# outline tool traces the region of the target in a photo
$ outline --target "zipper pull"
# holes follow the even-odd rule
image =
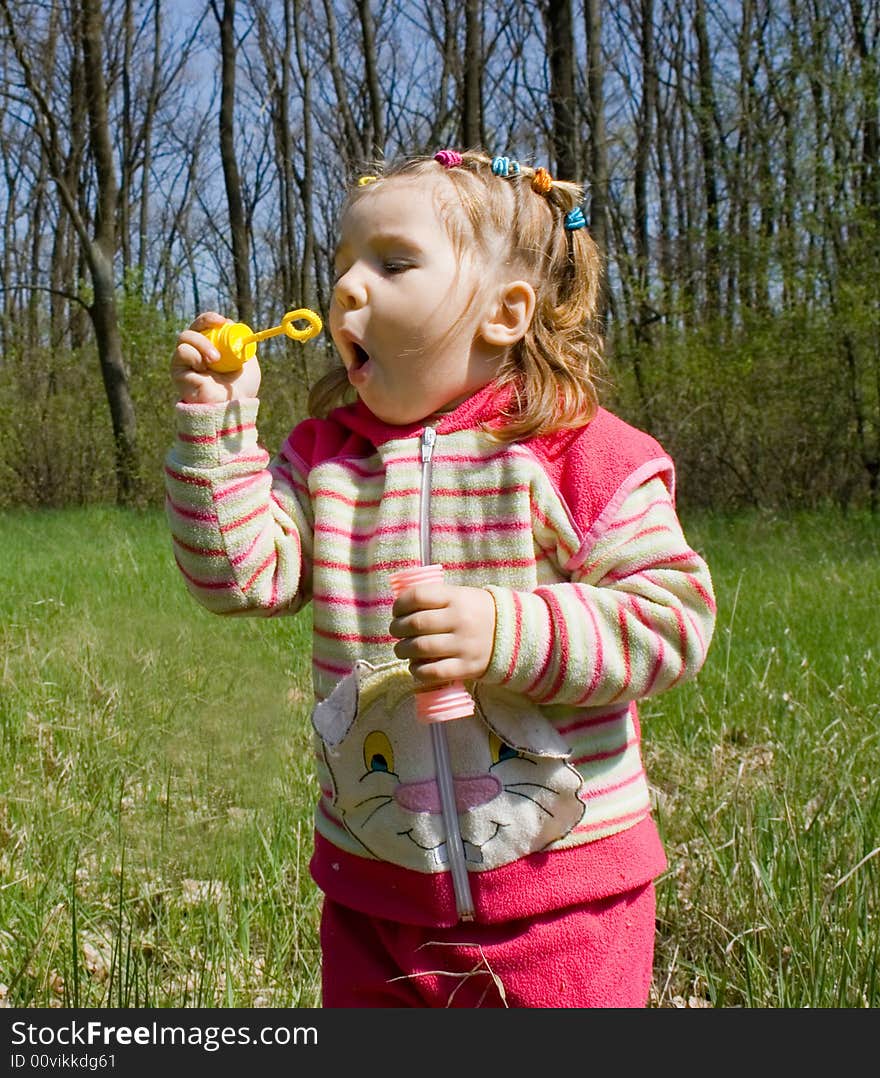
[[[430,463],[435,443],[437,438],[437,434],[435,428],[430,426],[426,426],[423,431],[421,438],[421,460],[423,464]]]

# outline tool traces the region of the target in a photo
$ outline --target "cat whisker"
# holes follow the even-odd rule
[[[533,802],[543,812],[549,817],[553,818],[555,814],[544,806],[536,797],[517,788],[518,787],[531,787],[537,790],[546,792],[553,796],[558,792],[551,788],[540,784],[532,783],[517,783],[515,784],[506,784],[504,788],[506,792],[511,794]]]
[[[378,801],[380,802],[367,816],[361,824],[362,827],[367,825],[376,813],[393,802],[393,796],[384,795],[376,795],[364,799],[356,804],[354,808],[359,809],[373,801]]]

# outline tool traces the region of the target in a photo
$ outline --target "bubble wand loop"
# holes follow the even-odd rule
[[[303,342],[310,339],[320,333],[322,326],[320,318],[313,312],[307,309],[298,309],[286,313],[278,326],[253,333],[241,341],[242,345],[260,342],[283,333],[291,339]],[[303,329],[297,329],[294,324],[298,321],[305,321],[309,324]]]
[[[238,370],[249,360],[255,356],[257,343],[282,334],[293,340],[303,343],[318,335],[323,327],[320,317],[312,310],[302,308],[285,313],[279,325],[255,333],[246,323],[227,322],[203,332],[221,353],[221,359],[211,364],[211,371],[227,373]],[[296,322],[307,322],[304,328],[296,328]]]

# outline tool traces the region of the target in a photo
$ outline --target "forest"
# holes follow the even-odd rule
[[[445,147],[485,147],[586,184],[585,214],[607,263],[602,308],[606,337],[603,401],[660,439],[677,460],[681,502],[710,509],[880,508],[880,0],[504,0],[187,0],[0,0],[0,506],[158,505],[173,402],[167,368],[176,333],[209,307],[259,328],[274,325],[291,306],[328,310],[337,217],[348,186],[376,161]],[[327,332],[308,345],[266,343],[264,439],[271,448],[305,412],[308,389],[334,360]]]

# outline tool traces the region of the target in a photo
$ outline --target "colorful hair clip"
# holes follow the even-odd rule
[[[568,231],[576,231],[586,226],[586,219],[582,207],[579,206],[565,213],[564,222],[564,228]]]
[[[369,185],[377,181],[378,177],[374,175],[365,175],[358,178],[357,182],[357,186],[361,187]]]
[[[443,167],[448,169],[456,167],[462,164],[462,155],[456,151],[449,149],[444,149],[434,153],[434,160],[438,161]]]
[[[520,174],[520,166],[517,160],[509,158],[505,156],[497,156],[493,158],[491,167],[493,174],[506,177]]]
[[[547,170],[540,166],[535,172],[531,182],[531,186],[534,191],[540,194],[547,194],[551,190],[553,183],[553,179]]]

